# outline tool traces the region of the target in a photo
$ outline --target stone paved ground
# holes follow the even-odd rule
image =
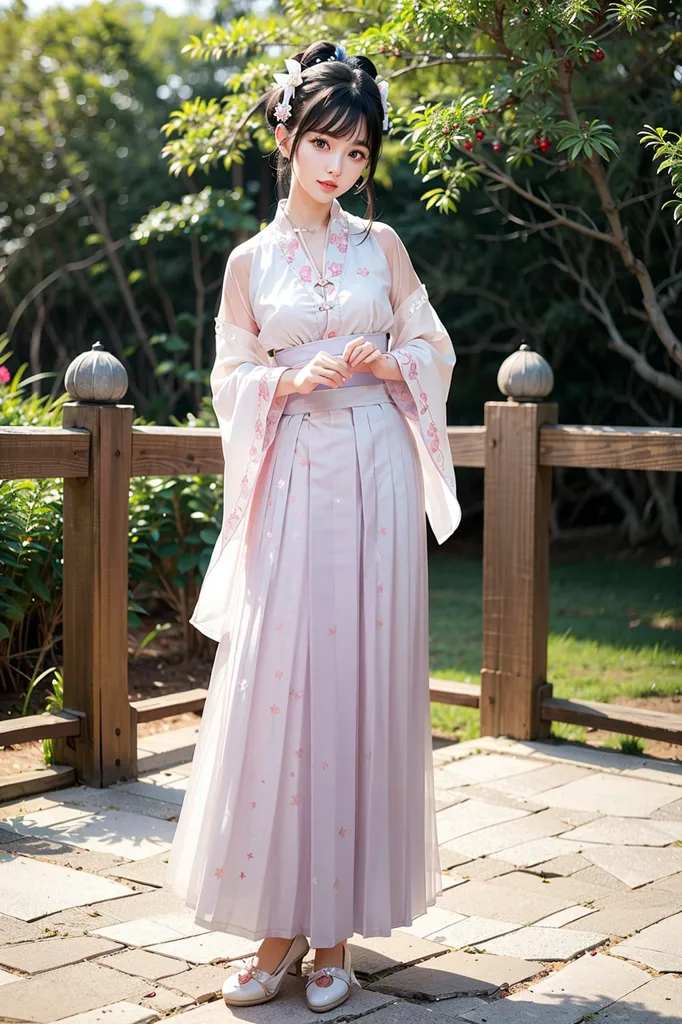
[[[390,938],[350,939],[354,967],[361,983],[342,1007],[322,1015],[307,1010],[302,979],[288,975],[274,1001],[236,1012],[227,1008],[219,994],[223,981],[258,944],[195,925],[192,910],[163,886],[166,857],[186,786],[196,727],[149,736],[140,750],[140,780],[99,791],[79,786],[0,805],[0,1022],[141,1024],[171,1017],[188,1024],[238,1020],[262,1024],[308,1024],[313,1021],[363,1021],[380,1024],[682,1024],[682,766],[567,745],[484,740],[455,745],[435,744],[434,759],[444,892],[435,905],[409,928],[395,930]],[[312,969],[312,952],[303,969]]]

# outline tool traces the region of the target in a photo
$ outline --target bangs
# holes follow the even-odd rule
[[[325,134],[338,139],[348,137],[352,139],[360,130],[364,118],[366,133],[363,140],[370,150],[370,158],[378,153],[381,140],[380,132],[374,130],[376,118],[371,116],[361,94],[344,89],[330,88],[321,92],[310,105],[302,117],[297,133],[299,137],[308,132]]]

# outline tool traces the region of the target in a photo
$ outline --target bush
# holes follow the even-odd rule
[[[63,566],[62,543],[63,488],[61,479],[41,480],[9,480],[0,482],[0,690],[25,691],[46,666],[59,664],[61,639]],[[222,480],[214,475],[165,478],[132,478],[130,489],[129,549],[130,583],[128,613],[130,627],[141,626],[141,616],[158,598],[185,628],[185,655],[197,653],[205,639],[187,624],[219,530],[222,500]],[[25,364],[10,378],[3,364],[9,357],[7,338],[0,338],[0,426],[60,426],[62,407],[69,395],[54,399],[29,394],[27,388],[34,378],[23,379]],[[189,428],[215,424],[208,398],[199,417],[190,418]]]

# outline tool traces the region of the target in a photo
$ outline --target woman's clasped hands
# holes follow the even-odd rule
[[[381,352],[374,343],[366,340],[362,335],[346,343],[342,356],[335,356],[323,351],[317,353],[297,371],[294,381],[295,389],[302,394],[310,393],[319,384],[334,388],[341,386],[356,372],[370,372],[379,379],[388,379],[394,375],[387,370],[386,353]],[[395,364],[393,357],[389,356],[390,364]]]

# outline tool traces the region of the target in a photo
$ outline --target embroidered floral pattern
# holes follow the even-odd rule
[[[425,424],[420,421],[420,426],[424,433],[424,426],[428,440],[425,438],[429,450],[437,467],[444,474],[445,462],[438,435],[438,429],[431,413],[427,394],[422,387],[419,381],[419,374],[417,362],[411,351],[398,349],[392,353],[402,366],[403,375],[416,382],[420,401],[419,410],[419,416],[429,421]],[[414,300],[418,309],[424,301],[428,301],[428,297],[423,294]],[[387,380],[388,384],[393,383]],[[413,405],[416,407],[413,399]]]
[[[368,276],[370,272],[368,268],[363,266],[357,269],[357,274],[362,276],[364,277]]]
[[[284,371],[284,367],[268,367],[262,369],[262,374],[258,382],[255,435],[261,444],[249,446],[249,463],[240,483],[240,490],[232,510],[225,516],[222,543],[223,548],[240,522],[246,508],[257,474],[262,456],[270,445],[282,411],[286,402],[286,396],[271,398],[279,378]],[[263,430],[263,414],[268,402],[270,403]]]
[[[307,264],[302,267],[300,273],[301,279],[307,283],[310,283],[312,280],[312,268]]]
[[[221,867],[217,867],[215,870],[215,876],[220,880],[222,877],[224,873],[224,869]]]
[[[341,273],[343,268],[343,264],[344,263],[340,262],[333,261],[328,263],[328,271],[329,275],[333,277],[338,277]]]

